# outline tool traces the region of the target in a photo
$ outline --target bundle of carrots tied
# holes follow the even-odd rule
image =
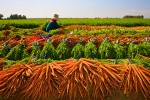
[[[150,98],[150,71],[143,67],[139,65],[137,66],[133,64],[126,63],[122,65],[120,64],[113,65],[109,64],[107,64],[94,60],[92,60],[84,58],[80,58],[79,60],[72,59],[68,59],[65,61],[56,61],[49,63],[44,63],[40,65],[30,64],[30,60],[27,64],[21,63],[17,65],[13,65],[10,69],[4,71],[0,71],[0,96],[5,100],[13,99],[16,100],[51,100],[64,99],[64,100],[68,99],[72,100],[73,99],[77,100],[81,99],[96,100],[96,99],[100,100],[104,100],[108,95],[112,95],[116,93],[116,91],[120,91],[118,92],[126,95],[135,94],[142,96],[144,99],[149,100]]]

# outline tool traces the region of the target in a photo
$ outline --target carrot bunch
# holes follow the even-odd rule
[[[22,99],[26,98],[28,100],[28,99],[31,100],[48,100],[52,98],[56,98],[56,95],[60,93],[59,87],[60,85],[61,80],[63,80],[62,68],[56,63],[54,62],[55,63],[51,63],[47,64],[45,63],[41,65],[39,65],[33,68],[34,73],[28,81],[23,87],[21,92],[20,93]]]
[[[5,98],[3,99],[9,100],[7,99],[24,100],[41,100],[62,99],[66,100],[70,99],[70,100],[74,99],[77,100],[82,99],[103,100],[108,97],[106,96],[109,95],[113,95],[117,92],[121,93],[122,94],[130,95],[134,94],[142,96],[142,98],[149,100],[150,98],[150,71],[143,67],[139,65],[137,66],[134,64],[129,64],[125,63],[124,65],[115,64],[115,65],[106,64],[95,60],[90,60],[85,58],[81,58],[78,60],[72,59],[68,59],[65,61],[58,61],[50,63],[44,63],[40,65],[35,66],[34,64],[30,64],[30,62],[31,58],[27,64],[21,63],[19,65],[15,65],[11,68],[5,71],[0,71],[0,95]]]
[[[94,60],[90,60],[83,58],[82,58],[77,61],[70,61],[70,65],[69,63],[68,65],[63,67],[65,75],[64,74],[65,80],[62,82],[61,87],[61,94],[60,92],[61,98],[65,98],[64,99],[69,97],[71,99],[87,99],[90,97],[94,99],[104,99],[105,95],[108,94],[112,94],[112,91],[119,87],[119,81],[121,81],[119,74],[118,74],[120,70],[118,66],[113,66],[105,64],[99,62]],[[68,61],[67,62],[68,64]]]
[[[148,100],[148,97],[150,100],[150,71],[146,69],[145,68],[140,66],[136,66],[135,64],[126,64],[128,63],[124,64],[124,70],[121,72],[122,76],[122,82],[120,84],[120,88],[123,92],[125,94],[129,95],[134,93],[138,95],[139,93],[141,96],[141,93],[143,97],[144,95],[144,98]]]
[[[32,70],[32,66],[33,68],[34,64],[23,64],[23,63],[19,65],[16,65],[10,69],[6,71],[2,71],[0,77],[0,93],[2,96],[3,97],[6,99],[8,99],[12,98],[12,96],[18,93],[19,93],[21,87],[25,84],[26,84],[28,78],[33,74]]]
[[[54,35],[48,39],[53,41],[54,48],[55,47],[57,47],[60,43],[63,38],[64,40],[64,35],[60,34],[56,34],[58,35]]]
[[[150,61],[150,58],[139,54],[136,55],[146,60]]]
[[[10,33],[11,32],[7,30],[3,30],[2,33],[3,35],[8,36]]]

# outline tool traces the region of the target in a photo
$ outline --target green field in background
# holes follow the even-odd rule
[[[132,18],[127,19],[119,18],[102,18],[104,19],[98,18],[63,18],[57,21],[59,22],[57,23],[62,24],[66,26],[69,25],[84,25],[99,26],[104,26],[102,25],[106,26],[104,25],[109,26],[111,25],[122,26],[130,27],[135,26],[150,26],[150,19],[144,19],[136,18],[138,19]],[[19,29],[19,25],[36,25],[37,27],[43,25],[48,22],[49,22],[50,19],[48,18],[42,18],[40,19],[29,19],[13,20],[0,20],[0,26],[6,24],[14,26],[17,26]]]

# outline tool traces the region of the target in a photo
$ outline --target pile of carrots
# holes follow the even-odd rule
[[[70,26],[65,26],[65,29],[68,30],[80,29],[85,30],[94,30],[107,29],[116,29],[114,28],[118,29],[116,28],[123,29],[129,29],[138,30],[149,29],[150,27],[148,26],[144,26],[130,27],[116,26],[115,25],[109,26],[95,26],[81,25],[68,25]]]
[[[61,85],[62,89],[61,93],[61,97],[66,97],[66,96],[70,98],[70,100],[75,99],[80,99],[84,98],[85,99],[89,99],[89,97],[92,99],[104,99],[105,95],[107,94],[111,95],[113,90],[119,88],[119,81],[121,81],[119,74],[120,68],[119,70],[120,65],[118,66],[117,64],[116,66],[102,63],[98,62],[94,60],[84,59],[86,58],[82,58],[75,62],[73,61],[69,61],[72,63],[68,63],[68,61],[65,66],[63,66],[64,71],[64,75],[65,79],[62,83]]]
[[[141,66],[137,66],[134,64],[124,64],[124,71],[121,72],[122,76],[121,75],[122,81],[120,85],[120,90],[121,88],[124,94],[129,94],[133,92],[134,90],[135,94],[139,95],[138,94],[138,93],[142,93],[140,94],[143,95],[145,99],[148,99],[146,100],[150,99],[150,71]]]
[[[98,47],[106,36],[105,35],[97,36],[92,36],[94,35],[88,36],[80,36],[80,37],[73,35],[57,34],[58,35],[53,35],[53,36],[48,38],[48,39],[53,41],[54,46],[57,47],[61,41],[63,39],[65,39],[71,42],[67,45],[70,47],[74,46],[77,42],[82,41],[83,44],[86,44],[89,40],[93,39],[95,42],[97,46]],[[24,41],[24,42],[26,46],[30,46],[35,42],[40,42],[38,43],[42,46],[44,46],[44,44],[46,41],[47,40],[43,37],[39,38],[36,37],[38,36],[31,36],[29,37],[24,37],[21,39],[16,41],[15,39],[11,39],[7,41],[7,42],[13,46],[15,46],[21,42]],[[142,36],[144,37],[140,36],[142,37],[118,37],[114,38],[110,36],[107,36],[108,39],[112,42],[117,41],[117,40],[125,44],[134,40],[135,43],[138,44],[144,41],[146,37]]]
[[[77,100],[82,99],[94,100],[96,99],[103,100],[109,95],[113,95],[117,91],[122,94],[130,95],[131,94],[135,94],[139,95],[145,99],[148,100],[150,99],[150,71],[143,67],[138,65],[126,63],[122,65],[118,64],[114,65],[107,64],[94,60],[92,60],[84,58],[80,58],[79,60],[72,59],[68,59],[65,61],[57,61],[49,63],[44,63],[40,65],[30,64],[30,59],[27,64],[21,63],[17,65],[13,65],[12,68],[9,69],[5,71],[0,71],[0,97],[1,95],[4,100],[12,99],[16,100],[48,100],[65,99],[63,100],[70,99],[70,100],[75,99]]]

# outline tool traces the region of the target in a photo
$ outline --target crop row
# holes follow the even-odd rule
[[[112,25],[121,26],[131,27],[136,26],[150,26],[150,19],[125,19],[109,18],[103,19],[97,18],[99,19],[87,18],[63,18],[57,22],[60,24],[62,24],[66,26],[71,25],[84,25],[99,26],[108,26]],[[45,26],[46,23],[49,22],[49,19],[28,19],[24,20],[0,20],[0,27],[2,27],[2,25],[10,25],[14,26],[18,28],[35,28],[39,26]]]
[[[108,35],[113,37],[132,36],[149,36],[150,32],[150,27],[136,27],[128,28],[113,26],[115,27],[111,26],[107,27],[108,26],[87,26],[77,25],[73,25],[71,26],[66,26],[66,27],[54,30],[52,30],[49,32],[48,33],[43,31],[39,29],[24,29],[16,28],[11,26],[7,26],[5,30],[0,31],[0,36],[13,36],[20,35],[18,36],[27,35],[25,36],[33,35],[39,32],[44,36],[48,34],[54,35],[57,34],[71,34],[79,36],[96,35]]]
[[[150,42],[148,41],[141,42],[140,44],[135,44],[134,41],[124,44],[118,41],[112,42],[110,42],[107,38],[103,40],[99,46],[96,46],[95,41],[93,40],[89,40],[85,45],[83,41],[79,41],[74,44],[70,47],[67,45],[72,45],[71,41],[66,40],[62,40],[57,46],[57,47],[54,46],[53,41],[49,41],[48,39],[47,43],[46,41],[43,47],[40,46],[38,42],[33,43],[32,46],[30,46],[26,47],[24,43],[25,42],[22,42],[14,47],[10,47],[12,46],[9,44],[5,44],[1,49],[1,57],[4,57],[11,60],[20,60],[26,57],[28,57],[30,56],[37,59],[41,58],[62,59],[66,59],[72,57],[78,59],[83,57],[88,58],[99,58],[103,59],[107,58],[109,59],[114,58],[112,59],[127,58],[134,58],[136,54],[141,54],[150,57]]]
[[[130,30],[126,29],[108,29],[94,30],[81,30],[75,29],[69,32],[72,32],[72,34],[80,36],[95,35],[100,35],[105,34],[113,36],[113,37],[117,37],[123,35],[128,36],[126,35],[130,36],[141,35],[145,36],[149,36],[150,32],[150,27],[149,29],[141,30],[132,30],[128,29]]]
[[[90,18],[72,18],[68,19],[63,19],[59,21],[60,24],[69,25],[84,25],[99,26],[112,26],[110,25],[123,26],[129,27],[138,26],[150,26],[149,24],[150,19],[128,19],[112,18],[106,18],[102,19],[100,18],[96,19]]]

